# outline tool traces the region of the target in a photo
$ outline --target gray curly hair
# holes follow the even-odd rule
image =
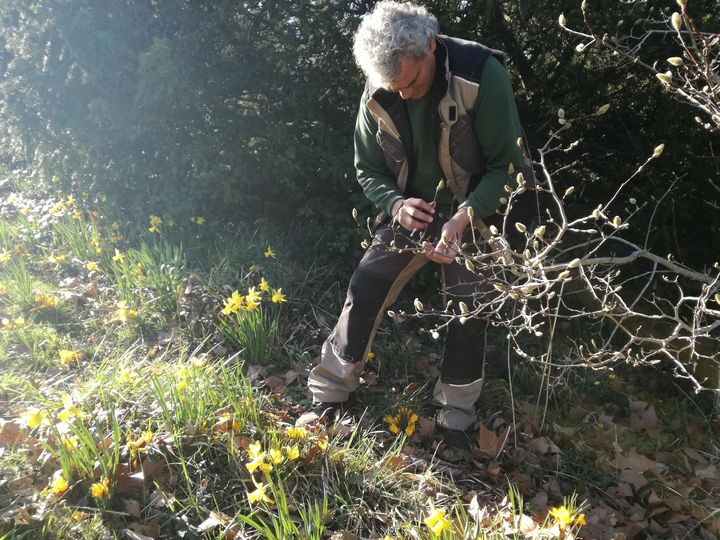
[[[378,2],[372,11],[364,16],[355,35],[353,51],[357,63],[373,85],[387,88],[396,80],[400,72],[400,54],[422,59],[426,52],[429,40],[434,39],[440,30],[437,19],[423,7],[410,3],[404,3],[387,0]]]

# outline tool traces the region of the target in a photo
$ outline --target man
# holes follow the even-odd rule
[[[439,35],[437,19],[424,8],[410,3],[381,1],[363,18],[354,40],[355,59],[367,77],[355,128],[355,163],[358,180],[368,198],[386,215],[351,280],[346,301],[334,331],[323,345],[320,362],[311,372],[308,383],[316,406],[298,419],[298,424],[307,424],[337,412],[359,384],[359,377],[383,314],[413,274],[429,261],[442,264],[445,289],[450,296],[471,305],[474,297],[489,293],[478,277],[454,261],[459,248],[469,235],[471,218],[495,218],[507,185],[516,185],[511,172],[525,169],[528,163],[517,143],[522,134],[509,79],[502,63],[502,54],[476,43]],[[440,376],[433,395],[441,407],[435,422],[444,430],[447,445],[466,448],[470,445],[465,431],[474,423],[474,403],[481,393],[486,323],[474,318],[462,324],[454,320],[447,328]],[[422,244],[424,251],[405,249]]]

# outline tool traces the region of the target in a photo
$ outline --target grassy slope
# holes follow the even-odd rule
[[[541,377],[526,366],[513,367],[513,386],[502,375],[490,380],[478,405],[484,424],[475,426],[476,449],[464,455],[439,447],[432,420],[430,374],[437,370],[437,346],[416,322],[389,325],[381,332],[351,416],[335,427],[320,426],[299,434],[291,426],[308,402],[303,381],[331,324],[342,292],[329,286],[323,268],[299,269],[279,242],[258,230],[235,229],[189,217],[174,225],[167,217],[142,223],[117,222],[105,215],[102,203],[68,197],[54,201],[37,201],[6,194],[0,209],[0,418],[0,538],[125,538],[133,531],[137,538],[325,538],[345,531],[339,538],[435,538],[426,518],[447,538],[525,538],[543,528],[549,537],[568,537],[579,526],[558,524],[585,513],[581,535],[590,538],[649,531],[656,536],[717,531],[717,521],[711,518],[720,484],[712,422],[689,399],[645,394],[619,377],[552,370]],[[395,414],[403,406],[419,415],[411,436],[391,434],[383,417]],[[243,304],[235,313],[225,301],[235,289]],[[492,343],[488,350],[496,358],[504,358],[503,343]],[[288,302],[271,301],[281,288]],[[564,504],[570,514],[547,512]],[[248,295],[260,305],[247,312]]]

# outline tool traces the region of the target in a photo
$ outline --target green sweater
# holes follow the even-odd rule
[[[482,218],[492,215],[502,204],[500,199],[507,196],[504,185],[515,185],[515,179],[508,174],[508,167],[511,162],[517,171],[524,162],[524,157],[516,142],[522,133],[510,81],[505,69],[497,59],[490,57],[483,68],[479,93],[472,112],[474,132],[486,158],[487,164],[485,173],[462,207],[472,206],[475,216]],[[413,160],[416,164],[415,174],[410,178],[406,195],[401,193],[385,162],[383,152],[376,139],[377,123],[362,101],[356,121],[355,134],[355,163],[358,179],[367,197],[379,208],[390,215],[393,203],[400,198],[415,196],[431,201],[442,174],[438,160],[434,136],[435,114],[430,104],[430,93],[419,101],[409,100],[407,104],[413,139]],[[438,198],[440,203],[451,200],[452,194],[448,188]]]

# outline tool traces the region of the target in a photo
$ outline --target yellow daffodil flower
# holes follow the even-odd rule
[[[86,268],[88,271],[92,271],[97,270],[99,266],[97,262],[93,262],[91,261],[87,263],[86,264]]]
[[[95,499],[102,499],[108,497],[110,493],[109,488],[109,479],[102,477],[100,482],[93,483],[90,488],[91,494]]]
[[[116,304],[115,318],[119,321],[125,323],[130,319],[138,316],[138,312],[134,309],[128,308],[126,301],[118,301]]]
[[[254,504],[260,502],[265,502],[269,504],[275,504],[273,500],[266,494],[267,485],[263,483],[255,483],[256,489],[252,492],[248,493],[248,499],[250,504]]]
[[[425,524],[429,527],[433,534],[437,536],[441,535],[443,531],[452,531],[452,523],[449,519],[445,517],[446,512],[444,510],[432,508],[431,514],[424,520]]]
[[[50,491],[53,495],[58,496],[62,495],[69,487],[67,482],[62,475],[61,471],[60,474],[56,474],[50,486]]]
[[[275,252],[268,246],[267,250],[264,252],[264,256],[267,258],[275,258],[276,256]]]
[[[116,262],[120,262],[124,261],[125,257],[126,256],[122,253],[116,248],[115,249],[115,253],[113,257],[112,256],[112,260]]]
[[[259,287],[261,292],[267,292],[271,289],[270,288],[269,284],[263,276],[261,280]]]
[[[282,453],[280,449],[272,448],[269,453],[270,460],[271,460],[273,464],[279,464],[283,462],[285,458]]]
[[[298,427],[292,426],[287,429],[286,433],[288,437],[294,439],[296,438],[302,440],[307,440],[307,430],[303,427]]]
[[[273,294],[271,299],[273,303],[280,303],[285,302],[287,301],[285,296],[282,292],[282,288],[279,288],[275,290],[274,289]]]
[[[225,315],[229,315],[231,313],[235,313],[240,310],[245,308],[245,296],[240,295],[239,291],[235,290],[230,297],[225,300],[225,305],[221,312]]]
[[[297,444],[291,447],[289,446],[285,446],[284,449],[288,460],[293,461],[298,458],[300,454],[298,445]]]
[[[21,419],[27,427],[32,428],[36,427],[40,425],[48,422],[48,412],[46,409],[30,408],[26,412],[21,414]]]
[[[62,364],[66,365],[70,365],[78,362],[80,358],[80,354],[76,351],[63,349],[58,352],[59,359]]]

